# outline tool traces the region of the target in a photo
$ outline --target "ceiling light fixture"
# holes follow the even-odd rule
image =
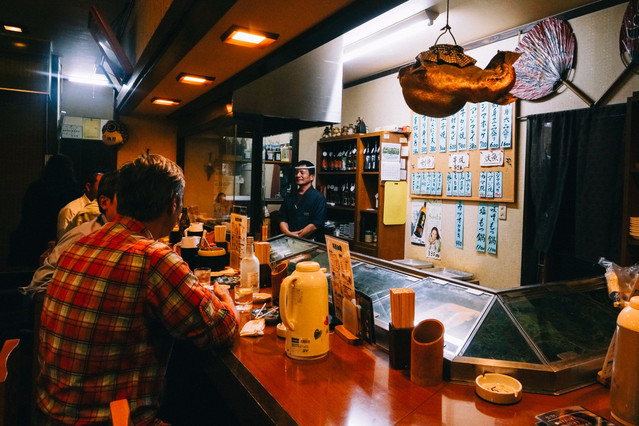
[[[236,25],[232,25],[229,29],[222,34],[221,40],[226,43],[247,47],[259,48],[263,48],[271,44],[277,40],[280,34],[271,33],[263,31],[250,29]]]
[[[13,25],[3,24],[3,29],[6,31],[22,33],[24,31],[22,27]]]
[[[173,106],[181,104],[181,100],[165,98],[161,98],[155,97],[151,99],[152,103],[157,105],[168,106]]]
[[[215,77],[183,73],[182,71],[176,78],[179,82],[187,84],[198,85],[211,85],[215,79]]]

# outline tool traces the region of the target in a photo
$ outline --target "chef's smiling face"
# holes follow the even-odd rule
[[[298,187],[302,187],[307,186],[311,184],[315,176],[310,174],[308,169],[296,169],[295,172],[295,177],[296,183]]]

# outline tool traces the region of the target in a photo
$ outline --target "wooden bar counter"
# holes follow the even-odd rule
[[[238,337],[231,349],[215,352],[214,359],[205,363],[205,371],[209,378],[224,388],[227,401],[242,423],[257,424],[343,425],[348,424],[377,425],[413,424],[428,425],[531,425],[536,423],[535,416],[551,410],[574,405],[580,405],[612,421],[609,409],[609,390],[598,384],[593,385],[559,396],[524,393],[521,401],[513,405],[495,405],[481,399],[474,393],[474,384],[459,384],[444,382],[434,387],[421,387],[411,383],[408,371],[394,370],[389,367],[388,354],[373,345],[351,346],[331,332],[329,354],[321,360],[301,361],[290,359],[285,355],[284,340],[277,337],[274,326],[267,326],[263,337]]]

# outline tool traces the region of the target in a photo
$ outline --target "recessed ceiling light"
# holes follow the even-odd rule
[[[6,24],[3,24],[3,29],[6,31],[22,33],[23,32],[23,28],[19,26],[10,25]]]
[[[187,84],[200,85],[211,85],[215,79],[215,77],[206,76],[193,74],[181,73],[176,78],[179,82]]]
[[[263,48],[271,44],[277,40],[279,36],[278,34],[245,28],[233,24],[221,37],[221,40],[226,43],[238,45],[246,47]]]
[[[172,99],[166,98],[161,98],[155,97],[150,100],[154,104],[166,106],[173,106],[181,104],[181,100]]]

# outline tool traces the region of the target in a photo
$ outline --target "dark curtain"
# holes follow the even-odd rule
[[[531,284],[539,282],[581,278],[603,274],[603,269],[596,263],[601,256],[617,262],[619,258],[623,176],[623,136],[626,104],[619,104],[605,107],[584,109],[528,116],[527,123],[527,157],[524,217],[524,238],[522,264],[522,284]]]

